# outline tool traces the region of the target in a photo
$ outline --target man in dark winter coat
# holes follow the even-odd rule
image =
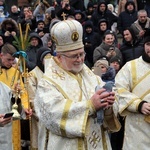
[[[97,32],[98,28],[97,30],[98,24],[98,22],[99,20],[104,18],[105,19],[108,21],[108,27],[110,30],[112,25],[115,21],[116,23],[118,18],[116,17],[118,16],[113,15],[108,9],[107,11],[107,5],[105,1],[100,1],[98,5],[96,10],[95,11],[92,15],[92,18],[91,19],[93,23],[94,27]]]
[[[89,20],[85,22],[84,28],[85,30],[83,36],[84,49],[86,53],[85,63],[86,63],[89,68],[93,67],[94,63],[93,62],[93,52],[95,48],[99,45],[99,40],[98,36],[99,37],[97,33],[95,31],[94,33],[93,23]]]
[[[123,57],[123,65],[127,62],[131,60],[135,59],[141,56],[142,54],[144,49],[143,48],[143,44],[140,39],[137,38],[132,28],[130,27],[128,28],[123,31],[124,42],[120,49],[121,52]]]
[[[18,19],[20,15],[20,11],[19,11],[17,6],[16,5],[12,5],[11,8],[11,9],[10,13],[8,17],[13,19],[17,22]]]
[[[132,23],[137,20],[137,11],[135,9],[135,3],[132,1],[128,1],[127,3],[126,1],[125,7],[125,11],[121,12],[119,16],[117,24],[117,28],[121,34],[122,34],[125,28],[130,27]]]
[[[18,36],[19,34],[19,29],[16,21],[10,18],[8,18],[4,20],[1,24],[0,34],[4,36],[3,37],[4,41],[9,43],[12,44],[15,39],[14,40],[14,36]]]
[[[27,55],[27,66],[29,70],[30,71],[35,68],[37,60],[37,52],[39,48],[43,46],[43,45],[42,41],[37,33],[31,33],[30,36],[30,40],[29,38],[30,44],[30,45],[27,49],[26,51]]]

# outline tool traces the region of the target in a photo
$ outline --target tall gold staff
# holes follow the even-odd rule
[[[30,108],[30,103],[28,93],[28,76],[29,76],[27,67],[26,66],[27,53],[26,55],[25,51],[27,48],[29,44],[29,40],[28,33],[30,29],[29,23],[28,25],[27,23],[26,27],[25,35],[23,35],[21,25],[19,22],[19,28],[20,36],[19,38],[15,36],[14,39],[15,37],[15,41],[13,41],[13,44],[20,50],[15,54],[19,56],[19,62],[17,66],[20,66],[20,76],[23,78],[24,82],[24,90],[26,91],[27,95],[26,94],[27,98],[27,107],[29,111],[31,107]],[[32,138],[31,133],[32,135],[31,126],[31,117],[27,118],[29,119],[30,133],[30,141],[32,144],[32,140],[31,136]],[[30,149],[32,149],[31,146]]]

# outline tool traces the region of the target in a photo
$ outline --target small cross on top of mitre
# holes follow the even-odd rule
[[[61,15],[63,18],[63,20],[66,20],[66,16],[68,15],[63,12]]]

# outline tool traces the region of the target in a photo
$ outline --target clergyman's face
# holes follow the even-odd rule
[[[62,67],[66,70],[71,72],[75,74],[80,72],[82,70],[84,62],[85,54],[85,53],[83,48],[81,48],[73,51],[65,52],[58,54],[58,58],[61,63]]]
[[[144,44],[145,52],[150,59],[150,41]]]

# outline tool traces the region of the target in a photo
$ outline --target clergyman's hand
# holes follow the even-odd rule
[[[24,109],[25,113],[27,118],[31,117],[33,113],[32,110],[33,109]]]
[[[109,104],[109,102],[107,101],[109,96],[110,96],[110,93],[108,92],[106,92],[106,90],[102,88],[102,89],[99,90],[95,92],[95,93],[91,98],[91,100],[94,106],[96,111],[97,111],[108,106]],[[110,101],[112,100],[110,99],[108,100]]]
[[[4,127],[4,126],[12,121],[12,117],[7,118],[3,118],[4,116],[4,114],[0,114],[0,127]]]
[[[141,110],[142,113],[146,115],[150,115],[150,103],[143,103]]]

